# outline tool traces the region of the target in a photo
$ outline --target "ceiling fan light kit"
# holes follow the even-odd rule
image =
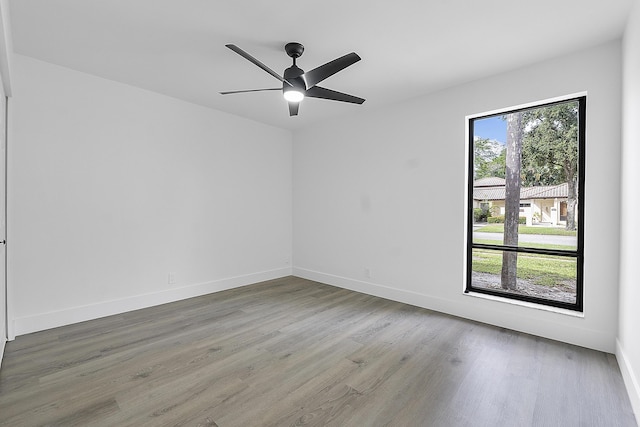
[[[303,100],[304,98],[304,94],[302,91],[289,87],[290,88],[285,87],[284,89],[283,87],[283,95],[285,99],[289,102],[292,102],[297,103]]]
[[[283,96],[288,103],[290,116],[297,116],[300,102],[306,97],[324,99],[358,104],[362,104],[365,99],[317,86],[320,82],[362,59],[356,53],[352,52],[318,67],[306,73],[296,65],[296,60],[304,53],[304,45],[295,42],[285,44],[285,53],[294,60],[292,66],[284,70],[283,77],[246,52],[233,44],[229,44],[225,46],[254,64],[282,82],[282,88],[256,89],[220,92],[222,95],[262,91],[282,90]]]

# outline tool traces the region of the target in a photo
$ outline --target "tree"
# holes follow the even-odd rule
[[[571,230],[576,230],[577,181],[578,173],[578,101],[529,110],[524,114],[525,130],[522,147],[523,171],[523,185],[556,185],[566,182],[568,186],[567,207],[567,220],[566,229]]]
[[[523,112],[518,112],[506,115],[507,127],[507,132],[505,168],[505,200],[504,245],[518,247],[518,233],[520,202],[521,170],[523,127]],[[517,252],[503,251],[501,278],[501,285],[503,289],[513,290],[517,288],[516,274],[517,270]]]
[[[505,172],[505,160],[506,150],[496,141],[484,138],[477,138],[474,142],[474,180],[489,177],[499,177],[504,178]]]

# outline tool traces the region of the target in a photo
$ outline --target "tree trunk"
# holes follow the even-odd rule
[[[518,247],[518,225],[520,205],[520,184],[522,140],[523,135],[522,124],[522,113],[512,113],[507,116],[506,166],[505,181],[505,204],[504,245]],[[517,252],[512,252],[504,251],[503,256],[501,276],[501,285],[503,289],[509,290],[513,290],[517,289],[516,273],[517,271]]]
[[[566,228],[568,230],[576,230],[576,217],[577,195],[577,180],[572,176],[568,181],[567,211]]]

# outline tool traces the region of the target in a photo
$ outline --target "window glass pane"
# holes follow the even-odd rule
[[[578,197],[579,104],[577,100],[481,118],[473,119],[473,173],[474,243],[480,243],[576,251],[577,247]],[[507,233],[505,237],[505,221]]]
[[[472,253],[472,288],[485,289],[510,295],[518,295],[574,304],[576,303],[577,265],[577,258],[560,256],[510,252],[473,248]],[[509,279],[502,280],[502,267],[509,257],[514,257],[516,266],[515,282],[509,283]]]

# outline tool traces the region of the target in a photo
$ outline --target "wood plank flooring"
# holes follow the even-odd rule
[[[0,426],[357,426],[637,426],[614,356],[466,320],[298,278],[289,277],[183,301],[23,336],[8,344],[0,375]]]

